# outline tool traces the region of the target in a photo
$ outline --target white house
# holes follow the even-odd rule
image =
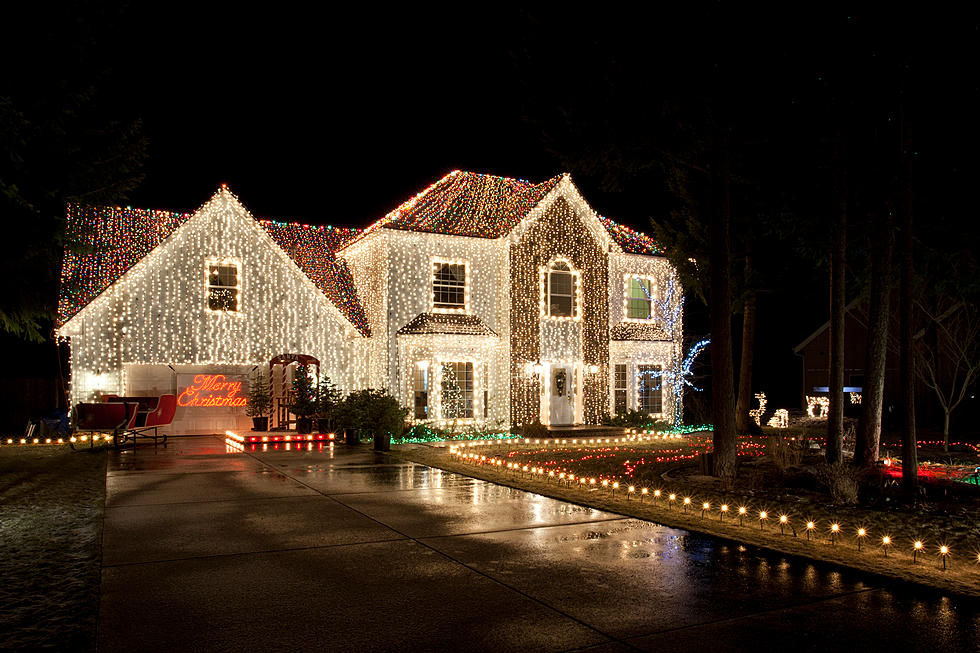
[[[627,407],[670,417],[670,398],[648,371],[670,367],[680,354],[681,322],[663,319],[680,296],[664,297],[674,272],[652,239],[595,214],[566,174],[538,183],[455,170],[362,231],[255,219],[225,187],[194,214],[71,206],[68,215],[69,240],[83,245],[66,250],[59,308],[59,337],[70,342],[73,402],[90,400],[103,393],[142,395],[175,392],[183,396],[172,432],[217,432],[246,425],[235,384],[274,356],[288,352],[308,354],[321,360],[321,370],[343,389],[386,387],[419,421],[508,424],[538,420],[547,425],[590,424]],[[225,385],[201,389],[200,377],[224,378]]]

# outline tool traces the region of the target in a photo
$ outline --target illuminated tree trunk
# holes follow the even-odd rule
[[[847,202],[841,137],[839,131],[835,134],[834,153],[834,178],[835,212],[832,227],[832,242],[830,272],[830,320],[829,337],[830,361],[828,385],[829,399],[826,447],[826,461],[831,464],[841,460],[843,443],[844,379],[844,337],[846,285],[845,281]]]
[[[865,377],[861,416],[858,429],[854,460],[855,465],[862,467],[872,467],[878,459],[880,442],[887,343],[889,300],[889,280],[894,236],[892,230],[892,222],[886,208],[886,216],[882,218],[876,235],[881,236],[872,243],[871,281]]]
[[[753,398],[752,385],[754,354],[754,346],[756,319],[756,293],[751,288],[752,279],[751,246],[747,240],[745,256],[744,275],[747,288],[743,305],[743,324],[738,392],[736,411],[736,432],[741,433],[748,433],[751,427],[749,412]]]
[[[728,150],[728,135],[717,128],[713,145],[713,164],[711,169],[713,201],[710,219],[710,320],[712,336],[711,358],[713,438],[713,471],[715,476],[725,479],[733,479],[736,473],[736,441],[731,321],[730,278],[730,174]]]

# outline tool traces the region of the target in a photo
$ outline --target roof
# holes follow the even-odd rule
[[[261,219],[256,221],[364,336],[371,333],[347,262],[334,254],[374,229],[382,228],[487,238],[499,238],[514,229],[567,175],[559,175],[540,183],[485,174],[457,170],[448,174],[364,230],[300,224]],[[58,325],[62,325],[114,283],[194,214],[187,213],[115,207],[91,207],[73,204],[68,206],[65,253],[58,310]],[[613,240],[627,253],[662,256],[663,248],[650,237],[599,215],[600,221]]]
[[[831,322],[828,320],[819,327],[793,349],[794,354],[798,354],[816,338],[829,328]],[[864,315],[857,315],[861,312],[858,304],[863,301],[863,297],[857,297],[845,306],[845,314],[850,314],[861,323],[864,324]]]
[[[364,230],[364,235],[380,228],[487,238],[498,238],[510,232],[557,186],[566,175],[559,175],[540,183],[486,174],[454,170],[399,206]],[[663,248],[648,236],[600,216],[600,220],[615,242],[627,253],[650,255],[663,255]]]
[[[71,204],[67,210],[66,241],[72,245],[66,247],[62,270],[57,323],[61,326],[116,281],[194,214],[115,207],[91,207]],[[345,261],[334,257],[334,252],[359,234],[361,230],[278,222],[269,220],[256,221],[363,335],[370,335],[366,316],[358,298],[353,279]]]
[[[472,315],[445,313],[421,313],[397,331],[397,335],[442,334],[492,336],[498,335],[490,328],[476,315]]]

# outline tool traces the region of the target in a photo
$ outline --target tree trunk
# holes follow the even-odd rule
[[[900,369],[902,424],[902,483],[905,490],[910,493],[914,493],[918,486],[917,444],[915,416],[915,371],[913,349],[913,310],[912,303],[913,257],[914,253],[912,229],[913,222],[912,199],[911,150],[907,139],[908,135],[903,110],[902,115],[902,136],[901,143],[906,161],[904,198],[902,216],[902,260],[900,296]]]
[[[844,379],[844,337],[846,284],[845,279],[847,202],[841,136],[838,128],[834,144],[834,214],[832,226],[832,242],[830,272],[830,320],[829,337],[830,361],[828,385],[829,399],[826,447],[826,459],[829,465],[841,460],[843,443]]]
[[[944,449],[944,453],[948,453],[949,449],[949,433],[950,415],[951,411],[947,409],[944,412],[944,422],[943,433]]]
[[[734,478],[736,471],[736,442],[731,322],[730,277],[730,180],[728,135],[717,127],[713,140],[713,162],[711,170],[713,199],[710,220],[710,251],[711,281],[710,294],[711,354],[713,441],[713,471],[715,476],[729,480]]]
[[[889,286],[891,259],[894,240],[890,211],[886,208],[884,216],[874,224],[881,223],[872,238],[870,304],[867,337],[866,364],[861,416],[858,429],[854,460],[855,465],[862,467],[872,467],[878,459],[880,443],[887,343],[889,300]]]
[[[744,274],[746,289],[743,310],[743,326],[737,403],[736,408],[736,433],[748,433],[751,428],[749,412],[753,398],[752,385],[756,315],[756,293],[751,287],[752,265],[751,243],[746,240]]]

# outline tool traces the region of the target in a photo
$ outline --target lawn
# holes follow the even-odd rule
[[[796,464],[777,463],[767,449],[767,437],[742,437],[739,443],[740,469],[737,481],[727,486],[700,471],[700,454],[712,449],[709,433],[688,436],[631,441],[601,438],[502,442],[485,445],[457,443],[459,455],[450,455],[447,449],[417,446],[396,453],[417,461],[601,508],[796,554],[811,557],[980,596],[980,493],[973,485],[929,482],[928,491],[913,502],[902,495],[896,481],[884,473],[862,479],[860,505],[841,505],[831,500],[819,473],[822,456],[803,452]],[[979,459],[973,448],[956,452],[963,460]],[[942,570],[941,545],[948,546],[947,571]],[[912,556],[914,541],[923,541],[923,549]],[[886,549],[881,544],[885,536],[890,538]],[[738,508],[746,508],[740,519]]]
[[[41,649],[83,651],[94,650],[99,601],[102,519],[104,510],[106,458],[104,449],[72,451],[66,446],[0,446],[0,541],[4,542],[0,563],[0,650],[30,650]]]

